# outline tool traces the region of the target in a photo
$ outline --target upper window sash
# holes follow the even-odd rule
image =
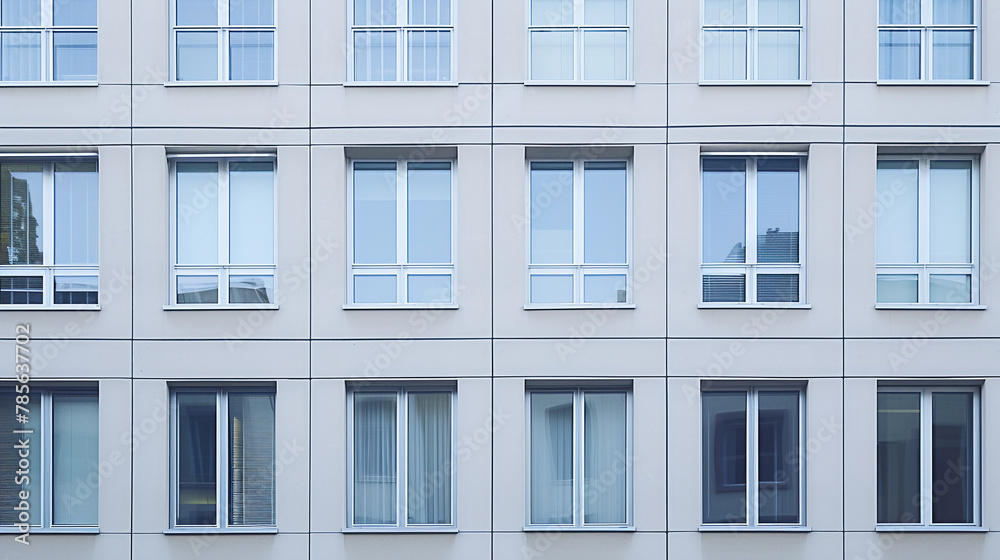
[[[879,80],[979,80],[981,68],[981,3],[977,0],[879,0],[878,30]]]
[[[702,58],[701,68],[703,81],[794,81],[803,79],[805,75],[805,3],[800,0],[750,0],[735,2],[731,0],[702,0]]]
[[[350,0],[348,4],[350,32],[348,40],[348,80],[352,82],[441,83],[455,83],[455,0]]]
[[[527,0],[528,82],[626,82],[632,79],[632,27],[633,23],[632,0]]]
[[[84,0],[73,2],[54,0],[0,0],[0,82],[30,82],[45,81],[93,83],[97,81],[97,0]]]
[[[170,0],[172,26],[170,55],[172,68],[171,81],[180,82],[273,81],[275,77],[275,6],[273,0],[214,0],[216,9],[195,0]]]

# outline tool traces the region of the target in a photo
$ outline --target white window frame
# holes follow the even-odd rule
[[[252,155],[213,155],[180,154],[168,156],[170,187],[170,265],[167,309],[215,309],[219,308],[252,309],[278,309],[277,299],[278,279],[276,269],[276,256],[278,241],[277,212],[278,204],[278,172],[277,159],[274,154]],[[229,219],[230,215],[229,192],[230,162],[261,162],[272,162],[272,193],[274,200],[272,263],[246,264],[229,264]],[[219,173],[218,198],[219,215],[218,222],[219,264],[183,265],[177,263],[177,201],[176,166],[177,162],[214,162],[218,164]],[[267,304],[251,303],[229,303],[229,277],[242,275],[273,276],[275,288],[275,301]],[[219,279],[218,303],[177,303],[177,276],[203,276],[210,277],[214,275]]]
[[[633,69],[634,65],[634,5],[633,0],[627,0],[627,25],[584,25],[584,0],[563,0],[573,2],[574,23],[569,25],[531,24],[531,0],[526,0],[525,21],[527,32],[525,66],[527,78],[525,85],[565,84],[579,83],[597,85],[634,85]],[[583,37],[585,31],[623,31],[627,32],[626,45],[626,78],[622,80],[589,80],[584,78],[584,42]],[[536,79],[531,76],[532,60],[532,34],[537,31],[574,31],[574,78],[562,80],[554,79]]]
[[[806,23],[807,19],[807,1],[799,0],[799,25],[762,25],[758,23],[759,17],[758,0],[746,0],[747,24],[713,24],[706,21],[705,0],[700,0],[701,25],[699,37],[700,41],[700,82],[710,84],[779,83],[798,83],[809,84],[806,77],[807,47]],[[771,79],[763,80],[758,78],[758,66],[757,62],[758,42],[757,34],[761,31],[799,31],[799,69],[797,78],[787,79]],[[705,58],[706,32],[713,31],[746,31],[746,79],[708,79],[705,75]]]
[[[585,484],[584,471],[585,443],[584,398],[587,393],[624,393],[626,398],[625,414],[626,430],[626,457],[634,457],[634,409],[633,390],[631,386],[610,384],[606,386],[594,385],[558,387],[530,388],[525,392],[525,531],[634,531],[634,472],[633,461],[628,461],[626,468],[625,506],[626,524],[616,524],[584,523],[584,501]],[[531,395],[542,393],[573,393],[573,524],[531,524],[531,430]]]
[[[923,307],[934,308],[979,308],[980,297],[980,161],[978,156],[960,154],[918,155],[878,155],[878,161],[918,161],[918,211],[917,221],[918,235],[918,263],[875,263],[876,278],[882,274],[916,274],[918,278],[918,298],[916,303],[878,303],[876,294],[876,309],[909,308]],[[930,162],[939,160],[948,161],[971,161],[971,215],[970,219],[972,263],[930,263]],[[930,274],[967,274],[971,276],[971,301],[967,303],[941,302],[930,302]]]
[[[525,170],[525,248],[526,264],[524,292],[525,296],[524,309],[616,308],[635,308],[633,293],[635,289],[633,271],[634,266],[633,245],[633,158],[555,158],[532,158],[527,160]],[[624,162],[626,166],[626,262],[615,264],[588,264],[584,262],[584,164],[592,162]],[[531,264],[531,230],[532,210],[531,187],[531,163],[573,163],[573,264]],[[531,298],[531,277],[539,275],[572,275],[574,279],[574,301],[570,303],[532,303]],[[584,276],[624,275],[626,279],[626,301],[614,303],[584,303]]]
[[[277,532],[277,475],[272,490],[272,498],[275,509],[275,525],[228,525],[230,476],[229,462],[231,450],[229,448],[229,393],[255,393],[276,396],[275,387],[251,386],[244,387],[236,386],[217,387],[180,386],[170,388],[169,460],[170,482],[169,495],[170,505],[169,509],[168,532],[233,532],[266,533]],[[217,524],[213,525],[176,525],[178,508],[179,434],[178,424],[180,419],[177,407],[177,393],[215,394],[216,402],[216,513]],[[277,407],[275,407],[275,424],[277,440]]]
[[[225,83],[229,85],[241,85],[276,84],[278,73],[277,63],[279,59],[277,28],[277,10],[280,0],[275,0],[273,4],[274,12],[272,25],[229,25],[229,0],[216,0],[218,9],[217,25],[187,25],[181,26],[176,23],[176,4],[178,0],[169,0],[170,22],[171,27],[170,32],[169,62],[171,71],[167,83],[173,85],[189,85]],[[273,43],[272,80],[241,80],[231,79],[230,42],[229,37],[231,31],[271,32],[274,39]],[[217,79],[208,81],[178,80],[177,51],[177,33],[187,31],[217,32],[218,36],[218,52]]]
[[[703,152],[699,164],[699,199],[700,203],[699,220],[699,252],[701,264],[699,277],[701,281],[702,294],[699,298],[701,308],[758,307],[769,308],[794,307],[808,307],[806,266],[807,206],[807,158],[804,154],[768,153],[742,153],[732,154]],[[758,263],[757,238],[757,160],[773,158],[797,158],[799,162],[799,233],[798,263]],[[704,253],[705,210],[704,195],[704,159],[746,159],[746,205],[744,211],[746,232],[745,263],[706,263]],[[799,300],[795,302],[757,302],[757,278],[758,273],[781,274],[797,274],[799,278]],[[714,275],[734,275],[745,274],[746,302],[704,302],[703,287],[705,274]]]
[[[896,83],[901,82],[943,82],[966,83],[981,80],[982,64],[982,10],[980,0],[973,0],[973,24],[933,24],[933,0],[921,0],[921,22],[917,24],[880,24],[881,17],[877,17],[876,48],[876,65],[881,57],[881,52],[879,36],[882,31],[920,31],[920,78],[881,78],[881,68],[877,69],[878,82]],[[973,32],[972,51],[972,76],[967,79],[937,79],[932,76],[933,66],[933,49],[932,36],[934,30],[964,30]],[[875,8],[878,9],[878,1]]]
[[[733,385],[719,386],[710,390],[702,388],[701,395],[722,392],[745,392],[747,401],[746,468],[746,488],[745,492],[747,509],[746,523],[704,523],[703,513],[700,531],[723,530],[731,530],[735,528],[744,528],[754,530],[793,529],[807,529],[806,508],[806,467],[807,452],[806,413],[806,389],[801,385],[775,384],[768,385]],[[798,392],[798,424],[799,440],[797,464],[799,468],[799,522],[790,524],[780,523],[759,523],[759,480],[758,465],[759,447],[758,443],[759,399],[759,392]],[[699,477],[702,478],[699,490],[703,490],[705,483],[704,451],[699,456]],[[701,447],[715,442],[707,442],[701,437]],[[699,425],[705,415],[699,413]],[[703,407],[703,400],[699,399],[699,407]],[[699,432],[704,430],[699,426]]]
[[[54,263],[55,251],[55,230],[58,226],[55,219],[55,184],[54,169],[56,163],[92,162],[97,166],[98,180],[100,176],[100,167],[96,153],[64,154],[32,154],[0,154],[0,163],[20,163],[41,164],[43,168],[43,200],[42,205],[43,239],[43,263],[39,265],[0,265],[0,277],[41,277],[43,284],[43,302],[39,304],[0,304],[0,310],[51,308],[61,310],[100,310],[100,304],[58,304],[54,303],[56,277],[97,277],[100,286],[100,265],[58,265]],[[100,238],[100,208],[97,215],[98,224],[98,233]],[[98,241],[98,261],[100,261],[100,245]],[[97,191],[100,200],[100,184]]]
[[[98,80],[96,75],[92,80],[56,80],[54,72],[54,51],[53,34],[60,32],[91,32],[97,37],[98,28],[96,24],[92,26],[56,26],[53,22],[54,11],[52,3],[61,0],[41,0],[41,20],[39,26],[0,26],[0,32],[20,32],[41,33],[42,37],[40,43],[40,81],[0,81],[0,84],[17,84],[47,82],[62,85],[96,85]],[[97,55],[98,65],[100,65],[100,44],[98,40],[97,45]]]
[[[348,84],[392,85],[397,84],[454,86],[458,84],[457,74],[456,53],[458,49],[456,18],[458,0],[450,0],[450,23],[446,25],[430,24],[409,24],[409,0],[384,0],[396,2],[396,24],[388,25],[367,25],[354,23],[354,0],[347,0],[348,34],[346,41],[347,61],[347,78]],[[415,81],[409,77],[409,47],[408,38],[411,31],[449,31],[451,36],[449,80]],[[396,80],[359,80],[355,78],[354,32],[364,32],[365,31],[393,31],[396,35]]]
[[[348,186],[347,237],[350,241],[347,245],[348,262],[347,273],[347,302],[343,309],[362,309],[435,308],[458,309],[458,288],[456,258],[457,188],[457,160],[446,158],[439,159],[375,158],[355,158],[348,161]],[[408,217],[407,204],[408,200],[407,167],[409,163],[446,163],[450,164],[451,214],[451,233],[450,262],[445,264],[409,263],[407,255],[407,223]],[[354,163],[394,163],[396,167],[396,264],[355,264],[354,251]],[[408,296],[408,277],[410,275],[451,275],[451,302],[410,302]],[[396,280],[396,303],[354,303],[354,276],[393,276]]]
[[[876,527],[878,531],[907,530],[922,528],[941,530],[961,530],[982,527],[982,422],[981,393],[979,387],[959,386],[896,385],[879,386],[878,393],[920,393],[920,508],[921,520],[916,523],[877,523]],[[934,496],[934,486],[932,462],[933,456],[933,397],[933,393],[961,393],[972,394],[973,400],[972,438],[973,452],[972,470],[973,478],[973,522],[965,524],[941,523],[933,523],[933,500],[927,498]]]
[[[427,384],[423,385],[400,385],[386,386],[370,385],[363,388],[348,388],[347,439],[346,468],[347,472],[346,529],[352,532],[457,532],[457,425],[456,421],[457,401],[457,390],[454,384]],[[451,483],[451,524],[408,524],[407,500],[409,495],[407,484],[408,451],[407,446],[409,432],[407,408],[409,403],[407,398],[410,393],[450,393],[451,449],[450,479]],[[354,417],[354,396],[359,393],[396,393],[396,433],[397,523],[392,525],[354,524]]]

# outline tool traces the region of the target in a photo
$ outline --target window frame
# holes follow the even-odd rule
[[[347,168],[347,216],[346,223],[347,233],[346,302],[343,309],[458,309],[458,277],[456,236],[457,232],[457,158],[349,158]],[[409,188],[407,177],[409,163],[449,163],[451,216],[450,243],[450,263],[409,263],[407,254],[408,214],[407,208]],[[355,230],[354,226],[355,192],[354,184],[355,163],[393,163],[396,167],[396,262],[392,264],[375,264],[355,263]],[[451,276],[451,302],[410,302],[407,279],[412,274],[442,275],[445,271]],[[396,280],[396,303],[355,303],[354,276],[394,276]]]
[[[876,163],[883,161],[914,161],[918,162],[917,193],[918,205],[916,218],[918,235],[918,258],[916,263],[879,263],[876,256],[875,265],[876,294],[874,300],[876,309],[983,309],[980,303],[981,267],[980,240],[981,236],[980,203],[981,191],[980,156],[967,154],[925,154],[879,154]],[[930,166],[933,161],[969,161],[971,165],[970,251],[972,263],[930,263]],[[956,270],[971,277],[971,302],[963,303],[930,301],[930,274],[955,274]],[[883,274],[916,274],[918,283],[917,301],[909,303],[879,303],[877,289],[878,277]],[[878,246],[876,216],[876,252]],[[878,180],[876,175],[876,194],[878,191]]]
[[[278,279],[277,270],[278,230],[278,165],[276,153],[266,154],[227,154],[211,155],[189,154],[168,154],[170,247],[167,303],[163,309],[278,309]],[[273,204],[272,231],[272,262],[247,265],[230,263],[230,215],[229,180],[231,163],[252,163],[269,161],[272,165],[272,190]],[[198,264],[186,265],[177,263],[177,179],[176,164],[188,162],[216,163],[219,171],[217,196],[219,213],[218,226],[219,261],[227,261],[214,264]],[[274,303],[229,303],[229,277],[244,275],[266,276],[270,274],[274,279]],[[212,270],[218,278],[218,303],[177,303],[177,276],[212,276]]]
[[[921,520],[916,523],[876,523],[876,531],[936,530],[941,531],[960,531],[977,530],[982,528],[982,489],[983,477],[982,448],[982,419],[981,388],[977,386],[957,385],[919,385],[886,384],[878,386],[877,393],[920,393],[920,512]],[[933,501],[924,497],[934,495],[933,465],[933,397],[934,393],[953,393],[972,394],[972,463],[971,467],[973,472],[972,497],[973,523],[933,523]],[[876,456],[876,481],[878,477],[878,460]],[[876,511],[879,497],[876,493]],[[875,430],[879,425],[876,419]]]
[[[635,532],[634,505],[634,461],[635,451],[634,428],[634,399],[632,386],[615,384],[601,385],[581,385],[530,387],[525,390],[525,463],[525,510],[524,531],[565,532]],[[531,395],[544,393],[572,394],[573,434],[572,448],[573,458],[572,470],[573,524],[544,524],[531,522],[531,488],[532,484],[531,451],[532,412],[531,405]],[[625,514],[627,521],[623,524],[589,524],[584,521],[585,468],[585,396],[589,393],[625,395],[626,455]]]
[[[363,386],[349,387],[347,391],[347,406],[346,437],[347,449],[345,454],[347,487],[346,496],[345,532],[398,533],[428,532],[433,533],[458,533],[457,466],[457,424],[456,417],[458,393],[455,384],[439,383],[391,385],[369,384]],[[407,500],[409,495],[407,471],[409,425],[408,420],[408,396],[412,393],[449,393],[449,407],[451,438],[451,524],[408,524]],[[354,457],[355,395],[359,393],[395,393],[396,415],[396,524],[354,524]]]
[[[973,24],[933,24],[933,5],[935,0],[919,0],[921,8],[920,22],[915,24],[882,24],[880,14],[880,2],[876,2],[876,72],[877,82],[890,84],[905,83],[928,83],[965,84],[976,83],[982,79],[982,1],[973,0]],[[933,34],[935,30],[973,31],[972,48],[972,75],[968,78],[933,78]],[[879,37],[882,31],[920,31],[920,76],[916,78],[881,78],[881,41]]]
[[[170,71],[166,85],[278,85],[279,42],[278,37],[278,1],[272,2],[273,16],[272,25],[233,25],[229,23],[229,0],[216,0],[218,17],[215,25],[178,25],[176,21],[176,5],[178,0],[169,0],[169,63]],[[230,35],[232,31],[243,32],[272,32],[273,42],[272,78],[268,80],[240,80],[231,78]],[[217,36],[218,56],[216,80],[178,80],[177,49],[177,33],[185,31],[215,32]]]
[[[457,76],[458,26],[456,25],[458,0],[450,0],[450,23],[446,25],[436,24],[409,24],[409,0],[393,0],[396,4],[396,15],[397,23],[391,25],[361,24],[354,24],[355,1],[347,0],[347,36],[346,40],[347,70],[346,85],[370,85],[381,86],[404,85],[437,86],[457,86],[459,82]],[[397,39],[396,48],[396,80],[355,80],[355,69],[354,36],[357,31],[393,31]],[[409,44],[407,40],[411,31],[448,31],[451,35],[449,80],[409,80]]]
[[[100,66],[100,42],[98,38],[98,22],[91,26],[80,25],[58,26],[54,24],[53,19],[54,12],[53,3],[60,0],[40,0],[40,25],[34,26],[0,26],[0,33],[37,33],[41,35],[39,51],[40,66],[39,71],[40,80],[12,80],[8,81],[0,80],[0,85],[63,85],[67,86],[80,85],[97,85]],[[93,79],[78,80],[56,80],[55,75],[55,53],[54,36],[58,33],[92,33],[95,38],[96,49],[95,60],[97,66],[96,73]]]
[[[633,157],[585,158],[573,156],[564,158],[558,157],[535,157],[526,159],[525,172],[525,274],[524,278],[525,310],[612,308],[630,309],[635,307],[633,292],[635,291],[634,272],[635,261],[633,240],[634,218]],[[533,163],[573,163],[573,263],[547,264],[531,262],[531,226],[532,216],[531,173]],[[626,218],[625,223],[626,262],[618,264],[595,263],[591,264],[584,263],[584,183],[585,164],[594,163],[625,163],[626,196],[625,201]],[[574,289],[574,301],[570,303],[535,303],[531,301],[531,277],[547,275],[564,276],[573,275]],[[584,277],[589,275],[599,276],[608,275],[625,275],[626,302],[584,302]]]
[[[526,0],[525,15],[526,42],[525,63],[526,85],[635,85],[634,70],[634,0],[626,0],[626,25],[589,25],[584,23],[584,0],[562,0],[566,2],[573,2],[574,23],[570,24],[536,25],[531,22],[531,0]],[[626,31],[626,78],[619,80],[590,80],[584,78],[584,59],[585,49],[583,37],[586,31]],[[574,40],[573,57],[574,77],[570,79],[537,79],[532,77],[532,33],[544,31],[572,31]]]
[[[699,276],[701,289],[698,308],[809,308],[807,273],[807,256],[808,164],[808,155],[804,153],[747,153],[702,152],[699,161]],[[798,158],[799,200],[798,263],[759,263],[757,247],[757,160],[786,159]],[[704,164],[705,159],[744,159],[746,163],[745,177],[746,183],[746,199],[744,211],[745,227],[745,263],[706,263],[704,251],[705,231]],[[777,274],[797,274],[799,278],[799,300],[794,302],[757,302],[757,280],[759,269]],[[704,302],[704,278],[707,271],[715,271],[715,275],[738,275],[742,269],[744,275],[746,300],[742,302]],[[753,262],[749,262],[752,248]]]
[[[746,0],[746,9],[747,23],[743,24],[711,24],[706,21],[705,0],[700,0],[699,59],[699,84],[706,85],[781,84],[783,85],[794,84],[808,85],[807,70],[808,38],[806,29],[808,18],[808,1],[799,0],[799,23],[795,25],[759,25],[759,0]],[[757,60],[758,46],[758,36],[760,31],[797,31],[799,35],[799,55],[798,77],[789,79],[758,79],[759,64]],[[705,74],[705,58],[706,32],[713,31],[746,31],[746,64],[744,69],[747,77],[743,79],[708,79]]]
[[[744,493],[746,508],[746,523],[705,523],[704,518],[704,503],[702,497],[702,510],[699,531],[739,530],[758,531],[808,531],[807,518],[807,417],[806,386],[799,384],[778,383],[772,384],[726,384],[717,384],[710,389],[701,388],[699,402],[699,429],[704,435],[704,395],[714,393],[741,392],[746,394],[746,467]],[[760,392],[798,392],[798,430],[799,434],[797,463],[798,467],[799,511],[799,523],[759,523],[759,501],[760,485],[758,463],[760,454],[759,443],[759,396]],[[705,482],[705,446],[709,444],[701,435],[699,462],[700,491],[704,492]],[[713,450],[718,447],[717,442],[712,439]],[[713,461],[718,461],[718,457],[713,457]]]

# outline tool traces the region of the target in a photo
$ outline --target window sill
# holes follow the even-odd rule
[[[810,80],[699,80],[699,86],[810,86],[814,83]]]
[[[754,526],[736,525],[701,525],[698,530],[699,532],[712,533],[725,533],[734,532],[757,533],[804,533],[811,532],[811,527],[799,525],[797,526],[763,525]]]
[[[636,532],[635,526],[586,526],[580,527],[572,526],[550,525],[537,525],[535,526],[526,526],[522,528],[525,533],[539,532],[551,533],[556,532]]]
[[[419,533],[442,534],[457,534],[459,531],[457,527],[440,526],[429,526],[427,527],[347,527],[342,532],[346,534],[406,534]]]
[[[253,310],[279,310],[278,304],[238,304],[228,305],[206,304],[204,305],[163,305],[163,311],[230,311]]]
[[[31,527],[29,535],[52,534],[100,534],[100,527],[51,527],[47,528]],[[15,527],[9,526],[4,526],[0,528],[0,534],[24,534]]]
[[[10,304],[8,305],[0,305],[0,311],[91,311],[101,311],[101,305],[77,304],[43,305],[19,304]]]
[[[423,310],[432,309],[455,310],[459,309],[459,304],[422,304],[413,303],[409,304],[346,304],[342,306],[342,309],[350,311],[359,310]]]
[[[811,304],[803,303],[768,303],[764,304],[760,303],[752,304],[728,303],[707,303],[703,302],[698,304],[698,309],[800,309],[807,310],[812,308]]]
[[[983,80],[890,80],[880,79],[876,81],[876,85],[881,86],[981,86],[989,86],[991,82]]]
[[[169,81],[162,84],[166,87],[275,87],[279,85],[279,81],[263,81],[241,80],[229,80],[227,81]]]
[[[15,82],[0,81],[0,87],[96,87],[99,85],[97,81],[48,81],[26,82],[19,81]]]
[[[575,303],[571,304],[524,304],[523,309],[527,311],[548,310],[582,310],[605,309],[636,309],[636,304],[594,304]]]
[[[989,532],[989,528],[978,526],[956,525],[876,525],[875,532],[914,532],[918,533],[922,532],[943,533],[985,533]]]
[[[163,531],[163,535],[189,535],[212,534],[218,535],[223,534],[278,534],[278,527],[231,527],[223,528],[222,527],[198,527],[170,528]]]
[[[378,81],[362,82],[357,82],[349,81],[342,84],[346,87],[441,87],[452,88],[460,86],[459,82],[455,81],[425,82],[389,81],[382,82]]]
[[[602,87],[635,87],[637,83],[633,80],[588,81],[578,80],[526,80],[524,83],[525,86],[579,86]]]
[[[950,311],[954,310],[979,311],[987,310],[987,305],[969,304],[890,304],[875,304],[875,310],[945,310]]]

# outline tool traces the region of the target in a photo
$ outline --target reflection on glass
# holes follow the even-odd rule
[[[573,456],[573,393],[539,393],[530,394],[530,524],[573,524],[573,493],[574,489]]]
[[[708,392],[702,394],[703,504],[703,523],[747,523],[747,392]]]
[[[920,523],[920,393],[902,393],[880,392],[878,396],[877,435],[877,465],[878,523]]]
[[[176,398],[177,422],[177,507],[175,524],[180,526],[217,525],[217,442],[216,395],[212,393],[177,393]]]

